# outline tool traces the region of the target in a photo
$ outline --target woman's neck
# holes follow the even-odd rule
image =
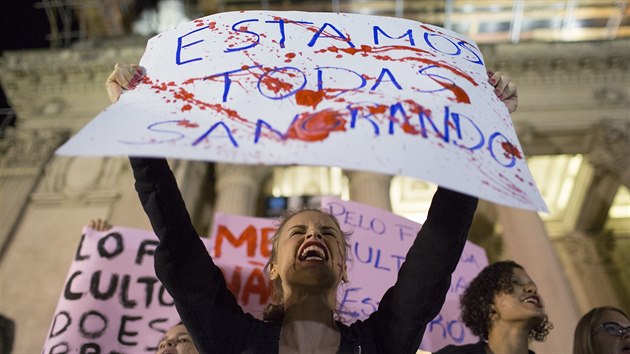
[[[281,330],[280,341],[280,353],[336,353],[341,341],[339,329],[334,320],[333,311],[320,297],[313,296],[302,299],[304,300],[294,304],[286,308]]]
[[[321,310],[321,306],[323,306],[331,311],[335,309],[336,305],[336,289],[296,286],[291,286],[293,287],[283,289],[285,294],[283,301],[285,309],[292,307],[295,305],[305,306],[308,308],[313,307]]]
[[[495,323],[490,331],[486,351],[489,354],[527,354],[529,341],[528,338],[530,329],[526,326],[515,326],[512,322],[511,324],[501,323]]]
[[[321,323],[330,326],[334,326],[333,310],[325,299],[321,296],[311,295],[303,295],[297,302],[295,298],[291,301],[287,300],[285,303],[285,312],[283,322],[283,324],[298,321],[308,321]]]

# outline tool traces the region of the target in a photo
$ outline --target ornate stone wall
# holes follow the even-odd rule
[[[53,150],[71,133],[77,130],[109,104],[102,85],[116,61],[137,62],[144,48],[144,40],[128,40],[119,42],[83,43],[74,48],[56,51],[5,52],[0,60],[0,81],[18,117],[17,127],[0,142],[0,244],[12,240],[0,255],[0,311],[18,321],[16,352],[39,352],[79,237],[79,230],[90,218],[105,217],[119,225],[148,228],[148,223],[137,201],[129,168],[124,158],[99,159],[50,157]],[[519,86],[520,106],[514,118],[526,155],[589,153],[589,162],[615,174],[627,186],[628,171],[625,150],[630,107],[630,64],[629,41],[610,42],[501,45],[482,47],[488,68],[507,72]],[[211,172],[206,164],[182,163],[173,166],[190,209],[196,214],[211,211],[206,193],[213,194],[203,187]],[[559,250],[561,267],[553,273],[557,277],[566,276],[577,296],[580,312],[592,304],[603,287],[586,290],[581,282],[583,261],[569,259],[574,243],[567,241],[553,241]],[[217,210],[237,200],[248,211],[260,188],[255,183],[265,177],[254,173],[240,177],[248,187],[249,195],[231,194],[217,196]],[[228,188],[225,177],[234,175],[221,167],[217,172],[217,190]],[[353,200],[370,200],[371,189],[364,186],[353,190]],[[379,188],[388,185],[388,177],[378,182]],[[513,249],[508,240],[503,240],[504,249]],[[378,204],[387,207],[379,191]],[[616,138],[624,125],[626,135]],[[543,344],[537,352],[547,352]],[[494,218],[490,212],[484,222]]]

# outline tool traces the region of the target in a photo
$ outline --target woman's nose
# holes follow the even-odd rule
[[[323,239],[322,233],[317,230],[311,229],[313,230],[309,230],[306,236],[307,241],[309,239],[317,238],[315,239]]]
[[[160,343],[159,348],[159,349],[168,348],[175,346],[175,345],[174,341],[170,340],[165,340]]]
[[[528,294],[529,293],[537,294],[537,288],[535,284],[531,283],[525,286],[525,290]]]

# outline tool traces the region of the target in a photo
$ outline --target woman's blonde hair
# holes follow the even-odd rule
[[[592,335],[596,325],[600,322],[605,313],[611,311],[615,311],[630,319],[627,314],[620,309],[612,306],[603,306],[599,307],[595,307],[583,316],[579,321],[575,329],[574,338],[573,354],[598,354],[593,351],[592,339]]]

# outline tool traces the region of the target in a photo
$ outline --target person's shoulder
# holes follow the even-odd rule
[[[484,346],[484,342],[478,342],[478,343],[462,345],[461,346],[453,345],[449,345],[433,353],[435,354],[485,354]]]

